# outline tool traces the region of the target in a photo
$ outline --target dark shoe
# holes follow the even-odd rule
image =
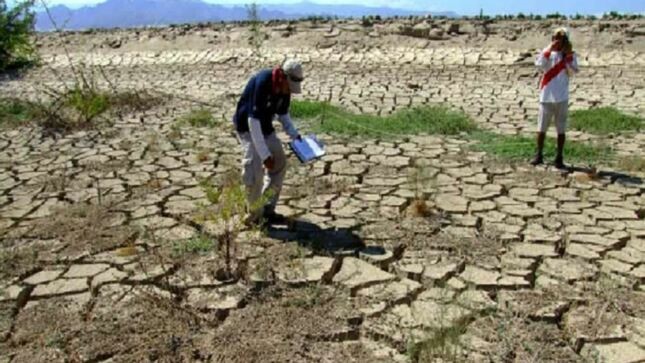
[[[560,169],[565,169],[566,167],[564,163],[563,162],[563,158],[561,157],[556,157],[554,164],[555,168]]]
[[[288,219],[284,216],[280,214],[273,212],[267,212],[269,213],[264,213],[263,217],[265,224],[270,225],[287,225],[288,221]]]
[[[543,157],[541,154],[537,154],[534,158],[530,163],[531,165],[535,166],[543,164]]]
[[[248,215],[245,219],[244,217],[243,224],[248,228],[253,228],[261,224],[260,218],[256,217],[258,216]]]

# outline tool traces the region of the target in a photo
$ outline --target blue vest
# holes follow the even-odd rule
[[[275,130],[272,124],[273,119],[275,115],[282,115],[288,113],[291,97],[289,94],[285,95],[276,95],[272,94],[272,69],[264,69],[251,78],[247,84],[237,105],[237,108],[233,119],[236,129],[240,133],[249,132],[248,118],[251,117],[260,120],[262,131],[265,136],[272,134]]]

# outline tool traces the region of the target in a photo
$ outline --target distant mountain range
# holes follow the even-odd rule
[[[210,4],[197,0],[108,0],[97,5],[71,9],[63,5],[54,6],[49,9],[56,26],[61,29],[119,28],[205,22],[236,21],[249,19],[247,9],[244,5],[229,6]],[[282,5],[259,5],[259,16],[261,20],[282,19],[294,19],[317,16],[360,17],[370,15],[379,15],[383,17],[418,15],[425,15],[429,12],[423,12],[385,7],[370,7],[358,5],[326,5],[307,2]],[[44,11],[37,13],[36,26],[37,31],[47,31],[55,29],[48,14]],[[432,14],[456,17],[457,14],[450,12]]]

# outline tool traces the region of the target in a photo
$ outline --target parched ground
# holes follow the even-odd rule
[[[237,24],[39,35],[42,65],[20,78],[2,79],[1,93],[38,100],[46,89],[71,84],[73,67],[101,66],[106,77],[99,77],[103,86],[165,95],[151,110],[114,117],[112,127],[51,136],[32,126],[0,131],[0,262],[0,362],[121,362],[144,361],[258,362],[416,361],[565,362],[645,362],[645,173],[614,169],[609,163],[597,165],[598,173],[568,172],[503,163],[470,148],[468,138],[415,135],[403,138],[351,139],[322,135],[328,154],[321,160],[303,167],[292,156],[279,211],[294,218],[291,226],[258,233],[246,230],[236,241],[236,280],[221,277],[222,250],[207,248],[200,253],[181,252],[184,242],[216,228],[192,218],[207,197],[198,182],[203,178],[220,177],[239,168],[239,148],[228,122],[245,81],[258,68],[279,63],[287,54],[304,60],[307,78],[301,98],[328,101],[356,112],[386,114],[408,106],[443,103],[468,113],[481,127],[505,134],[531,134],[537,114],[537,75],[532,64],[535,52],[546,45],[553,22],[483,23],[438,21],[414,25],[400,21],[366,28],[359,23],[274,25],[261,28],[267,38],[257,56],[247,43],[248,31]],[[574,22],[570,25],[583,72],[572,81],[572,110],[611,105],[627,113],[645,116],[645,34],[643,22]],[[631,133],[601,137],[620,155],[644,157],[645,135]],[[200,106],[209,109],[222,124],[216,128],[175,127],[177,118]],[[573,140],[588,141],[601,138],[584,132],[570,132]]]

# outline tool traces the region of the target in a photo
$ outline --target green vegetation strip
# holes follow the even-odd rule
[[[645,120],[636,116],[627,115],[612,107],[599,108],[586,110],[580,110],[571,112],[570,117],[570,124],[573,129],[601,135],[612,133],[628,132],[633,131],[639,131],[645,129]]]
[[[453,111],[443,106],[425,106],[402,110],[388,116],[367,115],[358,115],[326,103],[310,101],[293,101],[290,112],[293,117],[312,121],[311,126],[315,132],[319,132],[356,137],[371,137],[386,138],[407,135],[427,134],[454,135],[464,132],[475,131],[477,127],[475,123],[462,113]]]
[[[531,137],[499,135],[491,132],[479,130],[474,122],[466,115],[460,112],[450,110],[443,106],[423,106],[399,111],[389,116],[357,115],[327,103],[311,101],[293,101],[290,114],[295,118],[310,120],[309,125],[314,131],[353,137],[382,138],[419,134],[454,135],[464,132],[468,133],[468,137],[476,142],[472,149],[485,152],[502,160],[515,161],[527,161],[535,154],[535,139]],[[613,151],[605,145],[568,141],[565,147],[566,161],[592,164],[600,162],[607,163],[612,161],[614,157]],[[555,158],[555,140],[548,139],[545,146],[545,158]],[[590,116],[599,111],[606,112],[601,109],[591,110]]]
[[[530,159],[535,155],[536,145],[535,138],[522,136],[514,136],[500,135],[482,131],[471,134],[471,137],[478,142],[473,145],[473,149],[484,152],[504,160],[517,161],[525,161]],[[593,164],[599,163],[608,164],[613,160],[614,154],[610,147],[605,145],[572,141],[566,141],[564,154],[565,156],[565,161],[570,162]],[[556,140],[552,138],[548,138],[545,143],[544,156],[547,161],[555,158],[556,152]]]

